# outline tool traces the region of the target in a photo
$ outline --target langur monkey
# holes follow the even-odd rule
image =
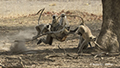
[[[58,26],[57,17],[58,16],[54,15],[51,17],[53,18],[51,26],[51,31],[55,31],[56,29],[57,24]]]
[[[79,17],[80,18],[82,22],[79,26],[80,27],[75,28],[77,29],[71,30],[70,29],[70,33],[74,33],[80,35],[81,36],[80,39],[79,43],[77,48],[79,49],[79,48],[83,42],[86,38],[85,38],[81,35],[85,32],[84,31],[88,31],[88,33],[92,34],[90,29],[85,25],[83,18],[77,15],[68,15],[66,16],[75,17]],[[83,46],[83,49],[86,49],[88,46],[89,43],[90,47],[92,47],[91,43],[89,42],[87,43]],[[85,34],[86,34],[87,33],[85,33]]]
[[[75,34],[77,34],[81,36],[80,39],[79,43],[77,49],[78,47],[78,53],[81,52],[82,52],[82,50],[88,47],[88,43],[90,46],[91,47],[92,47],[90,42],[92,42],[97,45],[98,45],[96,42],[96,37],[94,36],[93,35],[90,29],[86,26],[82,17],[75,15],[68,15],[70,16],[74,16],[72,17],[76,16],[80,18],[81,18],[82,22],[75,30],[71,30],[70,32],[75,32]]]
[[[38,19],[38,24],[35,28],[37,31],[37,35],[33,37],[33,40],[38,38],[40,34],[45,33],[51,30],[51,25],[49,24],[39,24],[41,16],[45,8],[42,9],[37,12],[38,15],[40,13],[40,15]],[[41,13],[39,12],[41,11]]]
[[[38,25],[35,27],[37,31],[37,35],[33,37],[33,39],[37,39],[38,38],[40,34],[47,33],[45,32],[51,31],[51,25],[49,24],[45,25],[47,24],[41,24],[39,25]]]
[[[69,22],[68,21],[65,13],[63,13],[57,18],[58,24],[58,25],[56,29],[57,30],[59,30],[65,27],[68,31],[70,29]],[[58,22],[59,17],[60,19]]]
[[[67,18],[65,14],[66,13],[62,13],[60,17],[61,17],[60,22],[59,20],[59,25],[63,26],[64,28],[65,25],[69,25],[68,20],[67,22]]]
[[[71,28],[65,23],[69,23],[65,20],[67,20],[65,14],[61,14],[57,19],[57,16],[55,15],[53,15],[52,19],[53,18],[51,26],[51,32],[54,32],[50,34],[47,34],[47,37],[51,37],[49,38],[51,39],[47,38],[49,39],[46,38],[46,40],[44,39],[40,39],[37,44],[40,44],[41,42],[45,42],[44,43],[52,45],[52,41],[48,42],[49,40],[53,40],[53,38],[54,38],[62,42],[62,41],[66,41],[64,40],[66,39],[69,32],[69,28]],[[60,19],[58,22],[59,17]]]
[[[40,39],[37,43],[37,45],[41,43],[42,42],[44,42],[46,44],[52,45],[53,39],[54,38],[49,35],[47,35],[46,39]],[[58,16],[54,15],[53,15],[52,19],[53,18],[51,26],[51,29],[48,31],[55,31],[56,25],[58,25],[57,22],[56,17]]]
[[[79,42],[78,49],[79,47],[78,53],[82,52],[83,48],[90,42],[94,42],[95,44],[96,39],[95,35],[94,37],[90,29],[83,23],[79,25],[80,26],[76,28],[76,30],[75,34],[79,34],[81,37],[80,36],[80,40],[81,38],[84,39],[81,43],[81,40]]]

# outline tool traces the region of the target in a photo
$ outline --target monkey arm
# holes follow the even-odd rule
[[[37,45],[41,43],[42,42],[44,42],[46,44],[52,45],[53,39],[54,38],[49,35],[47,35],[46,39],[40,39],[37,43]]]
[[[62,29],[57,31],[53,31],[47,32],[43,34],[38,35],[37,38],[45,35],[51,34],[55,34],[65,32],[63,31],[67,29],[64,28]],[[69,33],[68,32],[68,34],[69,34]]]
[[[92,42],[96,45],[94,46],[96,46],[100,48],[101,49],[102,49],[101,45],[100,45],[95,41]]]
[[[73,30],[70,30],[71,33],[76,32],[78,29],[78,27]]]
[[[41,30],[40,30],[39,26],[37,26],[35,27],[38,33],[37,32],[37,37],[39,35]]]

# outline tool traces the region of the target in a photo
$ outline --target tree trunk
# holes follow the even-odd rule
[[[110,52],[119,52],[120,48],[119,49],[120,39],[120,0],[102,0],[103,8],[103,21],[101,31],[98,37],[97,43],[101,45],[100,46],[99,49],[100,47],[103,51]]]

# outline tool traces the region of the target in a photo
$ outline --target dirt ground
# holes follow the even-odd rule
[[[76,47],[78,46],[79,40],[79,36],[77,35],[72,35],[74,34],[69,35],[67,39],[63,42],[58,41],[54,39],[53,45],[50,45],[42,43],[38,45],[36,44],[37,42],[37,40],[32,41],[28,41],[33,38],[32,37],[36,35],[36,32],[35,27],[37,24],[38,15],[34,16],[31,15],[33,14],[26,16],[22,16],[15,18],[0,18],[0,59],[0,66],[17,68],[57,68],[86,68],[84,67],[93,68],[120,68],[120,57],[119,55],[115,56],[110,56],[96,57],[91,53],[93,53],[91,48],[87,47],[89,48],[85,49],[82,55],[77,57],[77,51]],[[80,10],[74,11],[76,10],[71,10],[67,11],[61,11],[56,13],[61,14],[59,13],[64,12],[70,14],[78,15],[82,17],[83,17],[84,20],[86,24],[91,30],[96,37],[98,37],[101,28],[102,22],[102,16],[100,15],[95,14],[81,11]],[[40,23],[46,24],[51,22],[53,12],[49,11],[49,12],[47,11],[43,13]],[[81,20],[80,19],[76,17],[72,18],[71,17],[67,17],[71,27],[71,29],[75,29],[81,22]],[[10,47],[16,44],[19,47],[15,47],[17,48],[12,50],[15,51],[16,49],[19,50],[20,52],[13,52],[9,50],[13,48]],[[13,42],[16,40],[22,40],[21,42],[17,43]],[[58,44],[61,48],[61,49],[58,48]],[[41,38],[45,38],[47,36],[44,36]],[[65,50],[67,52],[64,54]],[[91,45],[94,47],[94,44]]]
[[[79,36],[70,34],[66,40],[67,41],[62,42],[55,40],[54,39],[53,45],[49,45],[42,43],[39,45],[35,44],[37,43],[37,40],[33,41],[29,41],[25,42],[25,41],[30,39],[34,36],[36,35],[36,31],[35,28],[34,28],[37,23],[38,16],[30,16],[26,17],[13,18],[1,19],[0,22],[0,38],[1,49],[0,54],[0,65],[7,67],[19,67],[43,68],[50,67],[54,68],[58,67],[62,68],[71,67],[69,68],[76,67],[74,68],[89,67],[94,68],[99,67],[103,68],[104,67],[114,68],[119,67],[120,60],[119,62],[120,56],[102,57],[94,57],[91,53],[90,48],[89,48],[85,50],[84,51],[83,55],[76,58],[77,54],[77,50],[76,48],[78,44],[79,40]],[[91,13],[89,18],[87,15],[87,18],[83,17],[83,19],[87,19],[85,21],[86,25],[90,28],[93,33],[93,35],[98,36],[99,34],[102,22],[102,20],[96,19]],[[25,51],[23,52],[17,53],[19,52],[11,53],[10,48],[12,44],[13,46],[15,42],[14,41],[17,40],[25,40],[21,43],[22,42],[18,43],[19,47],[18,49],[21,48],[23,48],[19,51]],[[78,26],[78,25],[81,22],[79,18],[72,18],[68,17],[68,21],[70,22],[71,28],[72,29],[73,29]],[[44,22],[45,23],[51,22],[51,15],[47,14],[44,16],[42,16],[43,21],[40,23]],[[81,14],[81,12],[74,12],[73,10],[72,14]],[[59,45],[62,49],[59,49],[58,46]],[[66,52],[66,54],[64,54],[64,48]],[[86,13],[82,12],[83,15]],[[98,16],[97,16],[98,18],[100,17]],[[94,46],[94,45],[95,44],[91,45]],[[91,18],[93,19],[90,19]]]
[[[84,12],[88,12],[89,10],[89,13],[97,14],[98,15],[102,15],[102,7],[101,0],[0,0],[0,18],[8,17],[6,18],[12,17],[16,17],[32,14],[37,12],[35,11],[37,11],[42,8],[46,8],[45,11],[51,11],[58,12],[62,10],[66,10],[64,11],[71,10],[79,10],[83,12],[84,10]]]

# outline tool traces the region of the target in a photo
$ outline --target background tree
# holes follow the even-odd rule
[[[103,8],[103,20],[102,27],[100,33],[98,37],[97,43],[100,44],[101,49],[108,52],[119,52],[120,48],[119,46],[120,42],[120,0],[102,0]]]

